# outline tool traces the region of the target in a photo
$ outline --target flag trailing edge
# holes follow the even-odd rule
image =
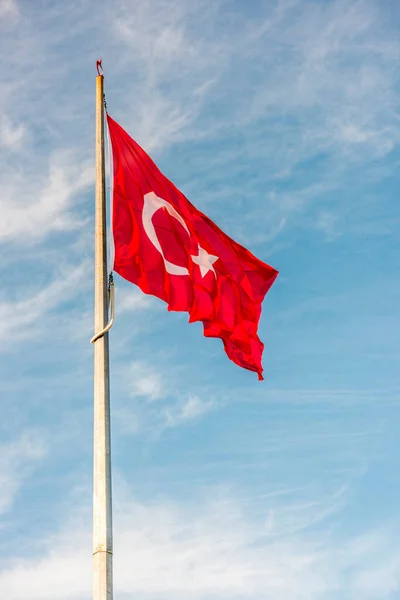
[[[262,354],[264,346],[257,333],[263,299],[278,275],[278,271],[255,257],[252,253],[225,234],[212,220],[195,208],[173,183],[164,176],[152,160],[118,123],[106,114],[112,152],[113,195],[112,200],[112,224],[114,252],[114,270],[125,279],[135,284],[146,294],[154,295],[167,303],[169,311],[185,311],[189,313],[189,322],[202,321],[205,337],[219,337],[223,342],[225,351],[229,358],[239,366],[258,373],[258,378],[262,380]]]

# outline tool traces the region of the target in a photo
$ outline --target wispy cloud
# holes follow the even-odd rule
[[[16,440],[6,443],[0,444],[0,514],[4,513],[9,509],[25,478],[29,476],[34,469],[36,463],[42,459],[45,455],[47,450],[45,441],[42,432],[33,430],[25,432]]]
[[[6,115],[2,115],[0,119],[0,145],[9,150],[20,150],[26,132],[23,124],[16,125],[11,122]]]
[[[209,411],[214,407],[214,401],[204,401],[196,396],[189,396],[189,398],[178,404],[165,410],[165,427],[175,427],[182,424],[199,418]]]
[[[222,101],[222,94],[241,86],[241,92],[229,108],[237,112],[218,116],[219,122],[212,118],[212,129],[207,129],[208,135],[225,136],[224,127],[236,117],[235,126],[263,121],[274,137],[277,117],[280,121],[284,115],[296,116],[297,121],[284,128],[286,134],[278,148],[274,147],[269,153],[286,159],[286,167],[291,157],[301,159],[336,145],[344,151],[356,144],[355,152],[360,153],[359,143],[369,152],[389,152],[399,135],[394,102],[395,73],[392,69],[393,61],[399,53],[395,37],[389,37],[376,3],[344,1],[323,5],[298,1],[271,3],[263,16],[248,16],[244,28],[239,7],[227,20],[221,3],[215,3],[211,11],[205,11],[201,1],[186,5],[158,0],[144,6],[121,2],[114,16],[114,28],[119,39],[135,51],[131,59],[147,74],[142,90],[150,107],[151,127],[162,129],[162,121],[171,124],[176,120],[164,114],[152,114],[152,107],[163,106],[165,111],[173,99],[176,111],[191,98],[189,120],[181,109],[176,131],[185,130],[188,137],[197,127],[201,109],[195,102],[198,87],[182,90],[183,78],[196,81],[218,102]],[[239,70],[237,65],[251,58],[260,77],[253,78],[251,73]],[[225,16],[225,26],[215,37],[213,27]],[[214,85],[205,89],[213,65]],[[300,146],[288,148],[295,135]],[[237,78],[228,82],[228,77],[235,69]],[[164,81],[171,85],[164,91],[161,85]],[[170,143],[176,137],[172,135],[164,140]],[[199,21],[202,25],[201,37],[198,29]],[[236,43],[232,48],[233,35]]]
[[[100,4],[94,16],[87,3],[74,3],[69,12],[79,14],[80,28],[72,27],[81,47],[92,57],[91,39],[94,25],[100,40],[106,69],[106,84],[110,111],[148,150],[160,153],[175,146],[179,161],[167,173],[175,180],[180,177],[195,203],[217,203],[216,218],[235,202],[244,216],[249,215],[256,244],[277,236],[284,230],[299,227],[317,228],[330,239],[340,231],[340,223],[321,207],[327,191],[337,191],[358,168],[389,155],[400,139],[397,96],[398,74],[395,66],[399,53],[395,31],[387,21],[387,14],[376,2],[344,0],[322,4],[300,0],[271,2],[258,14],[236,5],[227,15],[224,2],[214,2],[212,8],[200,0],[188,4],[159,0],[138,4],[120,0],[111,8]],[[13,63],[7,64],[2,101],[7,121],[3,131],[3,145],[17,149],[26,135],[33,151],[44,155],[43,138],[52,146],[51,154],[35,170],[48,171],[54,203],[50,206],[45,198],[34,202],[31,190],[43,188],[43,177],[28,178],[24,165],[25,188],[7,176],[5,194],[10,234],[3,229],[2,237],[27,231],[30,237],[46,235],[47,229],[40,224],[45,220],[54,230],[80,221],[79,211],[72,212],[64,196],[83,192],[87,175],[79,168],[92,152],[91,125],[84,116],[93,102],[86,84],[86,68],[82,68],[81,57],[72,52],[66,64],[48,59],[49,51],[57,57],[63,33],[58,19],[69,19],[60,5],[44,15],[24,4],[24,22],[7,39],[7,48],[17,38],[24,47],[23,56],[13,52]],[[79,159],[64,165],[65,172],[59,172],[62,152],[77,146],[79,139]],[[57,100],[58,89],[67,82],[71,92],[65,99],[61,118]],[[312,184],[303,167],[322,157],[324,164],[311,165]],[[178,152],[187,153],[186,143],[190,143],[191,169]],[[23,76],[29,80],[24,93],[18,81]],[[205,141],[216,146],[212,153],[203,150]],[[248,231],[231,232],[247,241]],[[38,112],[36,97],[40,93],[42,107]],[[207,173],[207,189],[203,190],[203,173]],[[11,209],[11,200],[17,198],[19,207]],[[51,172],[61,181],[56,189]],[[289,177],[293,177],[289,190],[285,188]]]
[[[134,65],[134,70],[138,73],[136,84],[141,90],[140,94],[134,94],[132,88],[126,89],[126,94],[123,104],[126,112],[127,104],[134,105],[135,120],[131,122],[138,137],[149,150],[162,148],[183,137],[191,136],[204,102],[225,67],[226,55],[222,50],[219,36],[211,36],[210,28],[219,8],[219,2],[205,8],[202,2],[197,1],[187,5],[178,1],[154,0],[150,3],[133,5],[129,2],[121,1],[110,14],[113,32],[118,41],[129,48],[129,54],[125,54],[124,67],[129,68]],[[204,35],[199,36],[196,29],[202,23]],[[128,126],[132,117],[127,112]],[[215,55],[220,58],[215,62]]]
[[[329,242],[346,228],[346,198],[338,196],[338,190],[350,185],[362,187],[363,180],[355,179],[357,171],[391,154],[400,139],[397,93],[398,75],[394,65],[399,54],[395,32],[388,25],[385,13],[376,2],[344,0],[323,5],[308,1],[270,2],[261,14],[243,14],[238,5],[226,16],[224,3],[214,3],[211,11],[199,1],[187,5],[159,0],[141,7],[122,2],[110,17],[117,42],[129,48],[123,67],[136,73],[134,81],[124,84],[123,94],[116,98],[110,88],[115,114],[146,148],[157,153],[172,146],[185,146],[178,154],[190,151],[193,180],[181,174],[193,200],[208,203],[218,221],[228,225],[229,231],[245,243],[265,243],[289,230],[300,228],[319,230]],[[229,215],[233,203],[245,218],[232,226]],[[325,200],[328,193],[335,198],[335,214],[326,210]],[[183,170],[177,162],[168,174],[174,178]],[[204,152],[205,142],[215,144],[215,153]],[[207,187],[203,189],[203,174],[207,172]],[[133,93],[131,85],[141,93]]]
[[[129,288],[125,288],[117,287],[116,292],[116,309],[119,314],[129,313],[151,307],[152,300],[137,288],[129,285]]]
[[[67,271],[63,271],[49,284],[45,288],[33,292],[28,288],[23,299],[16,301],[5,300],[0,302],[0,339],[8,340],[9,344],[1,346],[3,351],[9,350],[11,344],[33,337],[45,329],[45,320],[49,313],[68,301],[77,293],[77,285],[83,281],[87,270],[87,264],[83,263],[77,266],[70,267]]]
[[[72,214],[71,200],[79,193],[87,189],[93,181],[93,172],[90,166],[74,163],[66,153],[51,156],[47,177],[43,179],[43,174],[28,172],[24,169],[22,163],[18,169],[14,166],[9,171],[10,177],[5,179],[0,207],[2,214],[0,229],[0,241],[18,240],[19,244],[28,242],[33,239],[43,239],[50,231],[70,230],[82,223],[76,220]]]
[[[120,367],[117,376],[119,388],[115,390],[119,400],[114,412],[118,425],[119,432],[126,434],[136,434],[153,439],[160,435],[167,429],[186,425],[191,422],[199,419],[217,407],[219,403],[213,398],[203,399],[199,394],[187,393],[185,382],[180,379],[180,367],[172,363],[168,357],[154,355],[154,364],[144,360],[135,361]]]
[[[19,11],[18,6],[16,0],[1,0],[0,5],[0,18],[17,18],[19,15]]]
[[[167,384],[159,370],[142,361],[132,362],[129,368],[129,375],[131,394],[135,396],[145,397],[149,401],[159,400],[165,396],[167,392]]]
[[[369,189],[397,171],[396,150],[400,138],[398,17],[379,0],[279,0],[261,3],[166,0],[98,2],[79,0],[64,3],[0,1],[2,74],[0,106],[0,157],[2,164],[0,239],[6,270],[0,303],[1,351],[13,350],[2,363],[3,432],[11,442],[2,442],[0,461],[0,510],[7,514],[0,574],[0,592],[12,600],[87,600],[91,594],[90,493],[85,498],[84,515],[59,514],[59,528],[47,516],[60,510],[56,489],[65,497],[68,478],[91,480],[90,454],[92,393],[91,336],[92,271],[85,259],[92,251],[93,218],[94,63],[103,57],[109,112],[144,146],[189,198],[232,235],[267,260],[273,243],[283,268],[279,286],[263,317],[269,369],[265,385],[245,384],[244,374],[214,367],[216,352],[223,363],[222,349],[213,342],[178,333],[179,315],[166,314],[161,303],[117,282],[116,323],[111,333],[114,465],[135,482],[137,496],[116,494],[116,591],[123,600],[135,596],[151,598],[318,600],[325,598],[383,600],[399,590],[398,519],[385,502],[371,501],[370,490],[378,494],[389,480],[371,473],[378,456],[394,460],[398,395],[388,390],[390,377],[384,335],[390,327],[395,348],[395,321],[388,319],[399,291],[374,277],[386,266],[371,263],[373,255],[391,256],[389,246],[366,249],[358,263],[350,235],[326,255],[314,238],[336,243],[343,233],[388,239],[398,225],[389,197]],[[22,515],[10,512],[33,471],[50,452],[39,431],[13,438],[35,419],[54,432],[50,493],[24,499],[36,513],[22,533],[12,525]],[[359,352],[346,353],[349,346],[369,338],[372,360],[366,364]],[[199,352],[206,367],[200,373],[193,354]],[[355,292],[351,295],[343,278],[345,269]],[[8,553],[10,536],[20,548]],[[380,352],[386,365],[380,371],[376,366]],[[362,287],[359,275],[369,271]],[[33,546],[36,556],[22,550]],[[138,331],[147,333],[136,343]]]
[[[398,570],[400,551],[395,534],[384,528],[338,543],[334,536],[325,538],[322,545],[310,532],[300,538],[286,535],[269,538],[266,524],[252,520],[234,500],[222,496],[208,500],[201,508],[198,504],[190,508],[168,502],[144,504],[127,498],[119,504],[116,525],[119,534],[115,550],[118,557],[115,574],[115,590],[122,599],[138,594],[146,598],[191,598],[200,600],[213,595],[219,598],[275,597],[281,600],[291,600],[294,596],[306,600],[315,600],[339,592],[344,600],[360,597],[377,600],[397,589],[399,582]],[[67,518],[68,530],[62,529],[57,537],[40,541],[43,553],[39,559],[20,559],[4,565],[0,577],[1,588],[8,597],[18,600],[70,599],[83,600],[90,595],[90,534],[78,518]],[[71,581],[70,572],[75,574]]]

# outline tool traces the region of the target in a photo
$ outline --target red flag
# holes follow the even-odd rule
[[[144,293],[153,295],[168,303],[168,310],[190,312],[189,322],[203,321],[204,336],[221,338],[229,358],[240,366],[256,372],[262,380],[261,356],[264,347],[257,334],[262,300],[278,275],[278,271],[261,261],[221,231],[210,219],[195,208],[187,199],[160,171],[148,155],[111,117],[106,115],[112,144],[114,179],[113,208],[113,231],[115,250],[114,268],[122,277],[139,286]]]

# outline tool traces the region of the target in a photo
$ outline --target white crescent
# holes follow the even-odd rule
[[[144,195],[144,203],[142,215],[142,221],[145,232],[152,243],[162,256],[166,270],[169,274],[178,275],[189,275],[189,272],[187,268],[172,263],[165,258],[162,248],[157,236],[152,220],[153,215],[160,209],[162,208],[166,209],[168,213],[178,221],[190,236],[190,232],[185,222],[181,216],[169,202],[159,197],[153,192],[150,192]]]

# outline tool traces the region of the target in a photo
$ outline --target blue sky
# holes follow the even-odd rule
[[[374,0],[190,1],[180,0],[53,1],[0,0],[0,112],[2,285],[0,291],[0,594],[10,600],[90,600],[91,591],[92,368],[94,112],[95,60],[103,58],[108,111],[151,155],[166,175],[225,231],[281,272],[264,302],[260,333],[264,343],[265,383],[228,361],[218,340],[203,339],[200,324],[188,325],[186,314],[168,314],[163,304],[116,277],[116,323],[111,333],[112,419],[115,519],[115,591],[117,599],[180,600],[390,600],[398,597],[400,586],[400,458],[398,450],[399,410],[399,164],[400,160],[399,7]]]

